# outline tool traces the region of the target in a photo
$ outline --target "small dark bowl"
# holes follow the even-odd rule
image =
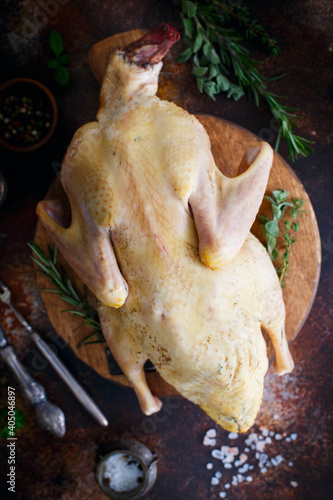
[[[44,106],[50,116],[48,128],[43,130],[39,138],[34,142],[26,143],[18,138],[11,140],[5,136],[5,126],[4,122],[0,124],[0,145],[12,151],[21,152],[29,152],[37,149],[46,143],[52,136],[56,126],[58,118],[58,109],[56,101],[52,93],[41,83],[35,80],[26,78],[16,78],[8,81],[0,85],[0,114],[3,114],[4,107],[6,98],[12,96],[19,98],[27,96],[36,104],[36,98]],[[18,120],[15,118],[14,122]]]

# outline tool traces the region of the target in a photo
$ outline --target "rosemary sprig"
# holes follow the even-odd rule
[[[275,146],[277,152],[282,138],[285,138],[292,162],[298,154],[306,156],[314,150],[309,146],[313,142],[294,134],[293,128],[298,127],[296,109],[287,106],[281,102],[281,97],[268,90],[267,83],[277,78],[268,79],[259,72],[260,62],[250,57],[249,52],[242,44],[243,35],[249,39],[261,37],[262,42],[266,45],[272,55],[276,55],[279,49],[276,40],[270,37],[259,22],[255,20],[251,21],[248,9],[240,1],[236,3],[229,0],[199,0],[195,2],[184,0],[175,0],[176,7],[184,29],[184,42],[187,48],[178,58],[178,62],[184,62],[192,59],[193,66],[192,73],[196,78],[199,91],[204,92],[215,101],[215,96],[221,92],[227,93],[227,97],[236,100],[240,99],[246,90],[248,98],[253,98],[258,107],[260,103],[260,98],[265,102],[274,118],[279,129]],[[230,26],[230,17],[237,19],[239,28],[244,29],[241,34],[235,29],[224,27],[227,22]]]
[[[85,320],[83,324],[93,328],[93,333],[80,342],[79,347],[86,344],[105,342],[105,341],[97,315],[89,305],[87,294],[87,288],[84,286],[84,299],[80,298],[74,286],[66,275],[64,268],[60,265],[57,266],[57,248],[55,245],[53,250],[48,246],[49,257],[48,258],[35,242],[28,243],[28,245],[35,255],[30,257],[39,267],[38,271],[44,274],[52,281],[56,288],[49,288],[39,290],[45,292],[57,293],[65,301],[76,309],[68,309],[61,311],[82,317]]]
[[[279,236],[279,227],[278,222],[283,217],[286,207],[291,207],[288,213],[292,221],[286,218],[283,222],[284,226],[283,235],[285,242],[286,248],[281,260],[281,268],[276,268],[281,286],[284,287],[285,281],[288,276],[289,260],[292,245],[297,241],[295,233],[299,231],[300,224],[298,220],[301,215],[306,211],[301,209],[305,203],[303,199],[297,199],[292,197],[292,201],[286,201],[289,193],[283,189],[272,191],[272,197],[264,196],[271,204],[272,210],[272,219],[262,215],[258,215],[258,218],[262,223],[260,227],[265,237],[266,243],[266,248],[272,261],[276,260],[280,256],[276,246],[277,240]]]

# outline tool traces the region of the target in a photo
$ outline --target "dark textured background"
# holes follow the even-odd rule
[[[286,458],[282,464],[262,475],[257,468],[252,472],[254,481],[229,490],[228,499],[312,500],[333,498],[332,477],[332,259],[333,252],[332,211],[332,148],[333,72],[332,67],[333,45],[332,2],[311,0],[279,1],[260,1],[249,3],[252,12],[279,41],[282,52],[273,60],[257,49],[252,53],[263,61],[262,72],[268,76],[287,72],[286,77],[270,85],[272,90],[287,97],[288,105],[299,108],[301,117],[299,135],[315,140],[315,154],[298,160],[292,166],[309,193],[317,216],[322,242],[322,271],[318,292],[311,312],[300,334],[290,347],[296,363],[294,373],[278,379],[270,369],[266,378],[264,399],[254,430],[263,425],[276,432],[297,433],[297,439],[291,443],[275,442],[268,451],[270,457],[280,453]],[[180,27],[174,16],[172,3],[165,0],[86,1],[70,0],[34,35],[21,44],[17,55],[8,40],[8,33],[21,33],[25,20],[32,20],[40,8],[37,1],[0,1],[1,6],[1,81],[23,76],[39,79],[53,91],[58,101],[60,115],[58,127],[52,140],[39,151],[27,154],[16,154],[1,150],[0,169],[8,181],[9,192],[5,203],[0,209],[0,275],[13,290],[13,301],[36,329],[46,336],[52,330],[35,284],[35,276],[26,243],[33,238],[36,223],[35,206],[46,192],[75,130],[87,121],[93,120],[97,109],[99,87],[89,68],[87,54],[94,43],[117,32],[138,28],[147,29],[161,21]],[[96,489],[93,473],[94,462],[107,443],[127,432],[138,438],[159,455],[158,480],[146,499],[152,500],[183,499],[217,499],[221,488],[209,485],[211,474],[204,465],[210,460],[210,449],[201,443],[208,428],[217,427],[200,409],[184,399],[167,400],[159,418],[142,416],[133,393],[104,380],[76,359],[67,347],[58,353],[108,416],[110,426],[105,429],[96,425],[50,368],[41,362],[35,377],[46,386],[49,398],[66,412],[67,433],[64,439],[55,439],[37,427],[31,407],[23,400],[17,389],[17,405],[26,415],[26,425],[17,434],[17,499],[99,499],[106,498]],[[237,102],[220,95],[215,102],[198,93],[187,64],[162,76],[169,98],[191,112],[213,114],[237,123],[257,134],[270,127],[271,118],[264,105],[258,109],[244,98]],[[50,56],[47,43],[47,31],[54,27],[63,34],[67,50],[73,59],[70,68],[74,80],[69,90],[60,90],[46,65]],[[30,368],[38,362],[33,346],[11,314],[1,307],[1,323],[25,365]],[[1,489],[7,498],[6,475],[8,471],[6,440],[1,440]],[[6,406],[7,385],[14,383],[8,370],[2,367],[0,403]],[[227,432],[218,429],[217,445],[228,444]],[[288,160],[286,146],[282,145],[280,152]],[[290,480],[298,481],[298,488],[291,488]],[[179,43],[174,49],[174,55],[182,49]]]

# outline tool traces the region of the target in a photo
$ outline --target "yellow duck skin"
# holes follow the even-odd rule
[[[242,164],[243,173],[232,179],[226,178],[216,167],[206,131],[196,118],[174,104],[156,98],[161,60],[177,36],[172,28],[163,24],[124,50],[112,52],[103,83],[97,121],[81,127],[74,136],[62,166],[62,183],[71,205],[71,224],[64,228],[62,205],[56,201],[43,201],[38,204],[37,213],[67,261],[99,300],[98,312],[105,338],[117,362],[132,384],[144,413],[148,415],[161,409],[161,401],[152,395],[146,382],[143,367],[147,359],[151,360],[162,377],[188,399],[197,404],[222,427],[231,431],[244,432],[252,426],[261,403],[264,377],[269,366],[261,326],[268,331],[275,350],[275,371],[281,375],[294,369],[284,332],[285,311],[279,279],[263,245],[249,231],[263,198],[273,158],[273,152],[268,144],[246,151]]]

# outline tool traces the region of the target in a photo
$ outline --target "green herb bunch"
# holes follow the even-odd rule
[[[281,260],[281,268],[276,268],[277,273],[282,287],[283,287],[288,276],[289,260],[292,245],[297,241],[296,236],[296,232],[298,232],[300,227],[299,218],[305,212],[302,208],[304,204],[304,199],[296,199],[292,197],[292,201],[287,201],[289,193],[283,189],[272,191],[272,197],[265,195],[265,199],[271,203],[272,215],[272,219],[262,215],[258,215],[258,219],[263,223],[260,226],[266,241],[266,248],[273,262],[279,257],[279,252],[276,246],[277,240],[279,236],[279,227],[278,222],[283,217],[286,207],[292,207],[288,212],[290,218],[283,221],[283,236],[286,247]]]
[[[84,286],[84,299],[80,298],[75,288],[67,276],[63,267],[57,264],[57,246],[52,249],[48,247],[49,256],[48,258],[36,243],[30,242],[29,246],[36,256],[29,256],[39,267],[39,271],[51,279],[56,288],[50,288],[39,290],[45,292],[50,292],[59,294],[61,298],[76,308],[61,311],[64,313],[70,313],[82,317],[84,320],[83,324],[87,325],[93,329],[93,333],[83,340],[78,347],[88,343],[96,343],[105,342],[98,317],[89,304],[87,294],[87,288]]]
[[[293,132],[293,128],[298,126],[296,121],[300,118],[293,113],[298,110],[288,107],[281,102],[281,97],[268,90],[267,83],[277,78],[266,78],[259,72],[260,62],[250,57],[249,50],[242,45],[243,37],[250,40],[259,39],[268,50],[271,55],[277,55],[279,50],[276,40],[268,35],[258,20],[251,20],[248,9],[241,1],[235,2],[231,0],[199,0],[195,2],[184,0],[174,0],[177,12],[181,20],[184,30],[184,42],[187,48],[178,58],[178,62],[184,62],[191,59],[193,66],[192,73],[196,78],[199,91],[204,92],[214,100],[217,94],[224,92],[235,100],[240,99],[246,91],[248,97],[253,99],[258,107],[260,103],[260,98],[265,102],[275,120],[278,127],[278,133],[275,148],[277,152],[282,138],[286,140],[290,156],[293,162],[297,153],[306,156],[313,151],[310,146],[312,142],[297,135]],[[230,25],[233,20],[236,24],[236,28],[230,29]]]
[[[64,53],[65,46],[63,38],[59,31],[52,29],[49,33],[48,39],[50,48],[53,53],[55,57],[48,62],[49,68],[54,70],[54,76],[57,83],[63,87],[68,87],[71,81],[71,76],[69,71],[67,67],[71,62],[71,58],[68,53]]]

